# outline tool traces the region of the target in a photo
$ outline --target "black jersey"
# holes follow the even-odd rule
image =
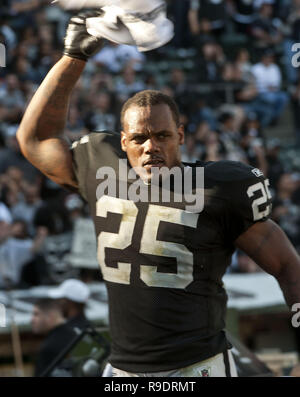
[[[169,202],[154,201],[151,196],[146,202],[137,202],[122,197],[120,188],[103,189],[109,173],[115,174],[118,181],[125,179],[118,164],[126,159],[126,154],[120,150],[120,135],[106,132],[89,134],[73,144],[73,163],[81,194],[89,203],[95,226],[98,244],[98,258],[103,276],[107,286],[109,299],[109,318],[112,346],[110,361],[114,367],[133,372],[150,372],[180,368],[216,355],[228,347],[224,331],[224,321],[227,297],[222,282],[222,277],[231,261],[235,239],[255,222],[266,220],[271,208],[268,184],[259,170],[237,162],[226,161],[191,164],[183,169],[204,170],[204,189],[200,189],[204,195],[204,206],[197,211],[187,211],[186,202],[177,202],[171,194]],[[129,190],[131,182],[126,181]]]

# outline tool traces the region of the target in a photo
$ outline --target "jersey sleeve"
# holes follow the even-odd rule
[[[266,221],[270,215],[272,207],[272,199],[269,187],[269,182],[260,170],[238,162],[231,162],[227,168],[228,175],[231,175],[228,181],[224,182],[223,187],[227,200],[227,207],[225,225],[226,236],[233,242],[252,225],[257,222]]]
[[[116,168],[118,159],[122,156],[122,151],[120,145],[120,135],[114,132],[108,131],[103,131],[101,132],[93,132],[84,136],[79,140],[74,142],[71,147],[73,169],[78,185],[78,190],[81,196],[87,201],[89,201],[88,193],[93,191],[97,182],[96,176],[97,171],[100,167],[109,166]]]
[[[73,143],[70,149],[72,154],[72,161],[73,169],[78,185],[78,190],[81,196],[86,200],[87,200],[85,185],[84,181],[86,180],[87,175],[89,167],[89,162],[88,149],[87,144],[89,143],[91,135],[90,134],[83,137],[79,140],[74,142]]]

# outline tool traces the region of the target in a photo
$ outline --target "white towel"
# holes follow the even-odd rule
[[[148,51],[162,46],[171,40],[174,34],[173,23],[166,17],[166,6],[164,1],[158,1],[158,0],[146,2],[135,0],[129,0],[133,7],[134,4],[140,3],[140,7],[137,8],[138,11],[130,11],[128,8],[128,1],[126,12],[119,17],[130,32],[140,52],[141,51]],[[151,11],[149,7],[151,3],[155,6]],[[120,0],[120,2],[124,2],[124,0]],[[141,9],[143,5],[144,10]]]
[[[136,45],[139,51],[148,51],[162,46],[172,39],[174,34],[173,23],[166,17],[166,8],[164,0],[150,0],[148,1],[136,0],[57,0],[58,4],[65,9],[78,8],[76,9],[87,8],[101,8],[104,12],[101,16],[88,18],[86,22],[88,33],[97,37],[103,37],[111,41],[122,44]]]
[[[57,4],[66,10],[72,10],[88,8],[100,8],[104,6],[112,4],[119,3],[119,0],[53,0],[51,4]]]
[[[113,5],[102,7],[103,14],[100,16],[87,18],[86,25],[88,33],[94,36],[99,37],[103,37],[115,43],[131,45],[135,45],[135,42],[130,32],[126,26],[122,23],[119,17],[125,11],[118,7]]]
[[[149,0],[145,1],[141,0],[53,0],[52,3],[58,3],[62,8],[67,9],[71,9],[96,8],[100,8],[109,5],[115,5],[120,7],[126,12],[148,13],[149,12],[161,5],[165,1],[159,0]]]
[[[116,0],[109,3],[107,4],[113,4],[118,6],[123,9],[126,13],[139,13],[144,14],[148,13],[161,6],[165,4],[165,0],[145,0],[147,1],[141,0]]]

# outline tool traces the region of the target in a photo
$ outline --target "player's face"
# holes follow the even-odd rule
[[[33,313],[31,321],[32,329],[34,333],[39,334],[45,333],[47,329],[47,324],[45,315],[38,307],[34,306]]]
[[[132,106],[127,109],[124,118],[124,130],[121,134],[121,140],[122,148],[126,153],[131,166],[135,168],[140,167],[145,174],[139,175],[150,182],[151,176],[151,168],[156,167],[160,168],[163,167],[172,168],[181,164],[180,147],[184,142],[184,135],[183,126],[177,127],[172,114],[171,110],[167,104],[144,107]]]

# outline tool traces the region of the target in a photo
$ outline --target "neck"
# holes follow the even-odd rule
[[[78,316],[81,313],[75,308],[70,308],[68,312],[68,316],[67,314],[68,319]]]

